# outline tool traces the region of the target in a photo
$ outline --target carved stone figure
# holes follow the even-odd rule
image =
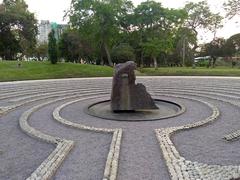
[[[113,79],[112,85],[111,102],[111,107],[112,111],[116,112],[125,111],[148,110],[151,109],[158,109],[150,95],[146,90],[145,86],[142,84],[135,84],[136,77],[135,76],[134,70],[136,69],[136,65],[133,61],[129,61],[121,64],[117,64],[115,68],[115,73]]]

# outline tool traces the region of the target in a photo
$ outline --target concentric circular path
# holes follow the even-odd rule
[[[91,116],[85,112],[86,107],[99,101],[109,100],[111,88],[111,78],[97,78],[32,81],[5,83],[0,83],[0,180],[8,179],[15,180],[27,179],[31,180],[40,179],[73,180],[77,179],[92,180],[102,179],[137,180],[155,180],[159,179],[188,180],[202,179],[219,180],[240,179],[240,78],[188,77],[140,77],[136,80],[146,85],[148,90],[154,98],[177,102],[185,106],[186,110],[183,114],[171,118],[155,121],[130,122],[106,120]]]

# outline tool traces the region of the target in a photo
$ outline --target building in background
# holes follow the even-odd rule
[[[49,20],[41,20],[40,24],[38,26],[38,43],[42,44],[43,43],[48,43],[48,36],[52,29],[55,31],[55,37],[58,41],[61,35],[64,31],[66,28],[67,30],[68,25],[64,24],[58,24],[54,22],[50,22]]]
[[[40,24],[38,26],[38,42],[41,43],[47,43],[48,41],[48,35],[51,31],[51,25],[49,21],[47,20],[41,20]]]

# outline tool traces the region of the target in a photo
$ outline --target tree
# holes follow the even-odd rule
[[[218,14],[220,13],[212,13],[206,0],[196,3],[190,2],[186,4],[184,9],[185,9],[188,14],[188,17],[186,21],[185,26],[195,34],[195,37],[199,36],[198,35],[198,31],[202,29],[211,31],[214,35],[213,41],[211,42],[215,42],[216,40],[216,35],[217,29],[221,28],[222,27],[222,23],[223,17]],[[198,47],[197,41],[195,41],[195,43],[193,46],[191,51],[188,52],[193,55]],[[215,62],[217,60],[214,58],[213,62]]]
[[[157,17],[160,18],[162,13],[163,13],[163,8],[160,3],[158,3],[154,1],[147,1],[143,2],[134,9],[134,13],[131,19],[131,23],[138,32],[138,36],[137,39],[139,39],[138,46],[138,48],[140,52],[140,63],[142,68],[144,63],[143,61],[144,55],[144,50],[146,54],[150,54],[151,57],[154,57],[155,63],[153,64],[157,65],[156,57],[155,54],[159,54],[156,52],[157,53],[152,52],[157,48],[153,48],[154,44],[153,42],[148,42],[148,43],[144,45],[144,43],[146,43],[147,36],[150,33],[146,31],[150,29],[153,30],[153,27],[157,20],[158,20]]]
[[[75,62],[80,62],[81,58],[84,59],[85,59],[89,60],[94,58],[92,57],[94,53],[91,47],[88,42],[81,38],[81,35],[75,30],[66,30],[61,36],[59,43],[59,48],[60,56],[68,61],[72,62],[77,61]]]
[[[222,26],[221,23],[221,22],[223,18],[218,14],[216,14],[212,13],[206,0],[196,3],[190,2],[185,5],[185,8],[184,8],[188,15],[185,25],[190,29],[196,34],[197,37],[198,33],[198,30],[201,29],[206,29],[211,31],[215,34],[216,34],[216,30]],[[195,44],[193,49],[195,50],[198,46],[199,45]]]
[[[180,27],[186,17],[185,11],[181,9],[178,10],[163,8],[161,4],[157,2],[153,1],[147,1],[143,2],[134,9],[134,14],[132,20],[132,25],[134,30],[135,28],[138,33],[139,44],[138,48],[141,53],[141,63],[143,66],[143,60],[144,54],[150,57],[153,59],[155,68],[157,68],[157,58],[160,54],[164,55],[172,51],[173,44],[173,35],[176,30]]]
[[[223,53],[224,51],[224,56],[233,56],[235,54],[240,52],[240,33],[236,34],[232,36],[228,39],[227,39],[225,44],[224,46]]]
[[[74,28],[78,29],[82,32],[88,36],[95,39],[95,43],[101,51],[100,50],[102,59],[104,56],[103,52],[105,52],[109,65],[113,67],[110,51],[111,46],[112,48],[113,37],[118,34],[121,29],[121,25],[124,25],[124,16],[130,11],[132,7],[132,3],[127,0],[101,0],[103,1],[95,0],[72,0],[70,12],[69,10],[68,15],[70,19],[70,23]]]
[[[181,27],[183,28],[179,28],[175,35],[174,42],[174,46],[175,50],[174,54],[179,57],[179,61],[177,63],[175,60],[174,64],[182,64],[183,66],[187,65],[188,66],[192,65],[193,61],[192,63],[194,52],[194,50],[192,49],[197,42],[197,38],[195,33],[190,29],[185,27]],[[180,60],[180,59],[182,59],[181,63]]]
[[[117,46],[113,47],[112,52],[113,62],[116,63],[123,63],[127,61],[135,61],[135,57],[134,50],[130,45],[125,43],[122,43]]]
[[[234,17],[235,16],[240,15],[240,0],[228,0],[228,2],[226,2],[223,4],[224,8],[226,11],[227,12],[226,17],[230,19]]]
[[[155,37],[156,38],[151,38],[151,39],[144,43],[143,44],[143,49],[145,54],[149,56],[153,59],[154,67],[156,70],[158,67],[157,57],[161,54],[160,53],[166,54],[172,51],[173,45],[172,39],[170,38],[166,38],[166,39]]]
[[[27,56],[31,55],[36,44],[37,26],[37,21],[34,16],[34,14],[28,11],[28,7],[24,0],[4,0],[2,4],[0,4],[0,20],[1,18],[0,27],[0,38],[1,42],[0,49],[0,54],[4,59],[11,60],[16,58],[17,53],[21,53],[23,57],[23,55],[27,55]]]
[[[218,56],[219,57],[220,57],[224,55],[224,51],[225,43],[226,42],[225,39],[221,38],[217,38],[215,39],[209,43],[205,44],[204,48],[203,48],[204,50],[203,55],[206,56],[210,56],[208,67],[212,66],[214,69],[215,65],[216,62]]]
[[[55,35],[55,31],[53,30],[49,33],[48,38],[48,50],[49,60],[50,60],[52,64],[56,64],[58,60],[58,55],[57,46],[56,39],[54,33]]]

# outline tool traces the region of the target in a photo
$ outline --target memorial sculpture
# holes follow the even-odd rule
[[[182,114],[185,110],[184,106],[174,102],[162,99],[152,99],[151,95],[147,92],[146,88],[143,84],[139,83],[135,83],[136,79],[134,70],[136,69],[136,65],[133,61],[128,61],[128,62],[116,65],[112,83],[111,100],[103,98],[101,101],[97,100],[92,104],[88,105],[86,112],[90,115],[103,119],[109,120],[138,122],[139,121],[152,121],[164,119],[176,116]]]
[[[151,110],[158,109],[158,108],[155,104],[154,100],[151,98],[150,94],[146,91],[146,87],[142,84],[141,83],[135,84],[136,77],[135,74],[134,70],[136,69],[136,64],[132,61],[128,61],[128,62],[116,65],[112,84],[111,103],[111,110],[114,112],[128,112],[140,110]]]

